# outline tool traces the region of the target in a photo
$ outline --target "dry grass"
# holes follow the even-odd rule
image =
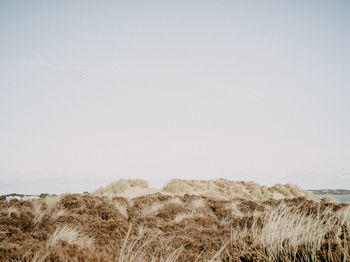
[[[83,261],[134,262],[241,261],[350,261],[350,206],[346,204],[328,203],[323,200],[317,202],[301,198],[261,201],[251,201],[242,199],[222,200],[194,195],[176,196],[172,197],[158,194],[135,198],[131,200],[119,197],[112,198],[83,195],[67,195],[30,201],[22,201],[0,202],[0,261]]]
[[[280,257],[287,257],[290,259],[296,258],[299,247],[303,247],[303,261],[315,261],[317,258],[317,251],[321,246],[327,233],[332,232],[335,228],[334,219],[336,218],[332,212],[331,207],[327,207],[323,210],[313,214],[308,215],[301,206],[293,207],[282,203],[262,216],[264,222],[261,230],[253,228],[253,232],[255,232],[254,239],[258,242],[267,247],[268,251],[266,255],[272,260],[276,261]]]
[[[161,233],[154,230],[150,230],[146,228],[142,227],[139,228],[134,236],[131,236],[131,226],[130,226],[123,243],[118,258],[117,262],[141,262],[148,261],[171,262],[176,261],[178,257],[182,252],[182,248],[179,248],[171,250],[171,245],[169,239],[165,242],[159,240]],[[155,244],[159,245],[154,250],[153,254],[150,254],[148,247]]]
[[[64,215],[65,210],[61,209],[57,207],[62,197],[60,196],[48,196],[43,199],[36,199],[32,201],[33,205],[34,222],[38,223],[46,216],[50,216],[54,218],[57,218]]]
[[[68,225],[65,225],[61,226],[56,229],[48,240],[47,243],[48,246],[56,246],[61,244],[65,242],[66,243],[72,245],[77,245],[83,247],[87,247],[91,248],[93,245],[93,239],[87,237],[80,233],[78,228],[69,226]]]

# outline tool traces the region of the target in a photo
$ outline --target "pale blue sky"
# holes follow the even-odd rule
[[[261,184],[292,183],[305,188],[350,188],[350,1],[83,1],[2,1],[0,6],[0,194],[13,192],[32,193],[48,192],[53,193],[91,191],[114,180],[122,178],[143,178],[155,187],[160,187],[173,178],[200,179],[228,178],[234,180],[252,180]]]

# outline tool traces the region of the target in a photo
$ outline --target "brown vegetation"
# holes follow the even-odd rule
[[[101,261],[132,262],[212,261],[349,261],[350,251],[349,240],[350,207],[345,204],[327,203],[323,201],[316,202],[302,198],[261,201],[253,201],[241,199],[221,200],[196,195],[170,196],[156,194],[130,199],[119,197],[112,198],[74,194],[29,201],[12,200],[8,202],[0,202],[0,261]]]

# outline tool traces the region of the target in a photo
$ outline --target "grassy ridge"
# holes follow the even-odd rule
[[[350,207],[346,204],[327,203],[323,201],[316,202],[302,198],[261,201],[253,201],[238,199],[227,201],[192,195],[178,196],[168,196],[157,194],[128,199],[117,197],[110,198],[76,194],[61,196],[51,196],[41,199],[29,201],[12,200],[8,202],[0,202],[0,261],[113,261],[120,262],[201,261],[348,261],[350,257]]]

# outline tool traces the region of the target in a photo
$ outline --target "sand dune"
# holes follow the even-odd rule
[[[263,200],[302,197],[313,200],[319,200],[319,198],[311,193],[296,186],[288,184],[285,185],[277,184],[271,187],[261,186],[253,182],[235,181],[231,181],[226,179],[208,180],[187,180],[173,179],[162,189],[150,188],[147,182],[143,180],[127,180],[123,179],[112,183],[95,191],[93,194],[97,196],[119,196],[129,198],[131,198],[149,194],[160,193],[167,195],[175,195],[182,196],[186,194],[210,197],[223,200],[229,200],[237,198],[241,198],[251,200]]]
[[[141,196],[150,194],[161,193],[170,195],[172,193],[166,192],[161,191],[163,190],[152,188],[150,188],[147,181],[137,179],[133,179],[125,180],[127,179],[122,179],[115,182],[113,182],[105,187],[102,187],[97,190],[93,193],[93,195],[98,196],[107,196],[111,197],[118,196],[128,198],[133,198]]]
[[[285,185],[277,184],[271,187],[261,186],[253,182],[237,181],[231,181],[226,179],[208,180],[185,180],[173,179],[162,189],[166,192],[177,194],[190,194],[210,197],[227,200],[238,198],[242,198],[252,200],[259,200],[278,199],[299,197],[303,197],[310,199],[317,200],[317,197],[310,192],[303,190],[296,186],[288,184]]]

